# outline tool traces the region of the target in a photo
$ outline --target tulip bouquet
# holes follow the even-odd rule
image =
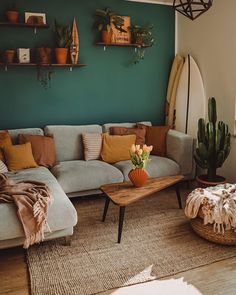
[[[150,161],[149,157],[151,152],[153,148],[153,146],[151,146],[143,145],[142,149],[140,146],[141,145],[135,145],[133,144],[130,150],[130,154],[132,165],[133,163],[133,169],[138,169],[136,168],[144,169],[149,161]]]

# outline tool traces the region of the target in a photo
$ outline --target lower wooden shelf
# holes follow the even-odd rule
[[[87,65],[85,64],[45,64],[27,63],[0,63],[0,67],[50,67],[67,68],[73,68],[84,67]]]

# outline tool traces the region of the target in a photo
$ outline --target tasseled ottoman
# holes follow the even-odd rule
[[[209,187],[204,189],[198,188],[193,191],[188,195],[185,210],[185,215],[191,219],[191,225],[194,231],[200,236],[210,241],[221,244],[228,245],[236,245],[236,185],[227,183],[227,184],[220,185],[213,187]]]

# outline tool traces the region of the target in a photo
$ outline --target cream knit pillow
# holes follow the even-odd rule
[[[102,134],[98,133],[83,133],[82,136],[84,148],[84,159],[87,161],[100,159],[101,150],[102,146]]]
[[[7,173],[8,172],[8,168],[7,167],[4,163],[4,162],[0,160],[0,173]]]

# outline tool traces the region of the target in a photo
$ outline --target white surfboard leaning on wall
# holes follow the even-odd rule
[[[190,135],[195,138],[197,137],[198,123],[198,118],[205,118],[206,106],[206,99],[204,87],[202,77],[199,69],[194,59],[189,55],[186,58],[180,78],[176,97],[175,114],[176,118],[175,123],[175,129]]]

